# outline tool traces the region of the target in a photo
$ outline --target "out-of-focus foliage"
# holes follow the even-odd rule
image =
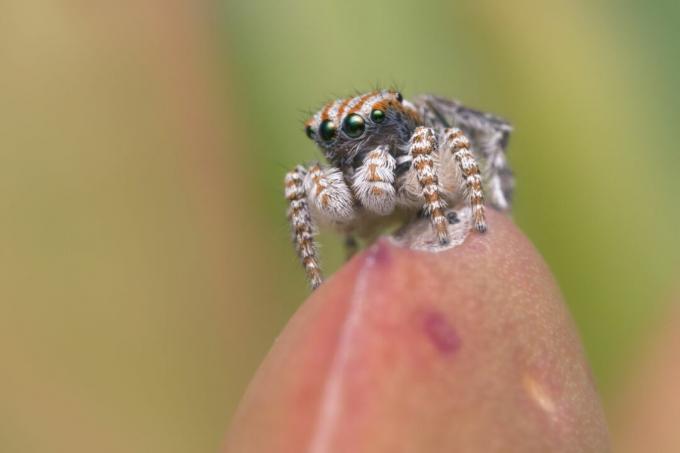
[[[300,129],[306,113],[333,96],[381,85],[397,85],[406,96],[425,91],[457,97],[473,106],[501,114],[516,124],[510,151],[518,179],[514,216],[553,268],[581,330],[601,391],[610,400],[628,365],[627,359],[678,273],[679,163],[674,127],[680,104],[675,85],[680,76],[678,2],[658,0],[642,3],[560,1],[368,2],[261,1],[193,2],[144,1],[35,3],[7,0],[0,11],[0,353],[0,450],[11,452],[56,451],[215,451],[243,388],[275,336],[307,292],[289,243],[281,189],[285,169],[319,157]],[[342,262],[338,239],[323,234],[325,264],[330,272]]]

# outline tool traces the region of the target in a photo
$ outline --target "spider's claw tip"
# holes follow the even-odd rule
[[[487,228],[486,224],[477,224],[476,226],[476,230],[480,233],[485,233],[487,230]]]
[[[323,282],[323,280],[319,279],[315,279],[310,282],[310,287],[312,291],[316,290]]]

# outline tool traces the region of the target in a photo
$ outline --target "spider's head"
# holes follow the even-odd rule
[[[309,138],[315,141],[324,152],[329,161],[336,164],[346,164],[351,162],[356,156],[369,151],[380,145],[388,144],[398,146],[405,146],[413,130],[421,121],[415,109],[398,91],[382,90],[344,99],[339,99],[328,103],[305,123],[305,130]]]

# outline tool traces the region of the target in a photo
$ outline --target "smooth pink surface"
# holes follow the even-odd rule
[[[533,247],[506,217],[490,212],[490,230],[486,235],[471,234],[462,246],[440,253],[417,252],[394,246],[385,238],[352,260],[306,301],[284,330],[254,378],[234,420],[227,441],[227,452],[448,452],[452,451],[597,452],[608,451],[608,437],[602,411],[573,325],[547,267]]]

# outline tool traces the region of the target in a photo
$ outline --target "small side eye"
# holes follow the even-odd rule
[[[382,123],[385,118],[385,114],[382,110],[376,109],[371,112],[371,120],[375,122],[376,123]]]
[[[313,139],[314,135],[314,131],[313,128],[309,125],[305,127],[305,132],[308,137],[308,138]]]
[[[365,129],[365,121],[360,115],[356,114],[349,114],[343,122],[343,130],[349,137],[356,138],[362,135]]]
[[[399,92],[397,92],[396,95],[398,102],[402,103],[403,101],[403,97],[401,93]]]
[[[326,120],[321,123],[319,129],[319,133],[321,137],[324,141],[331,141],[335,137],[337,129],[334,123],[330,120]]]

